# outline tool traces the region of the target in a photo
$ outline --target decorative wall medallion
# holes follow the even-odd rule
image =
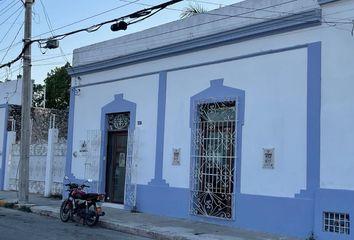
[[[266,169],[274,169],[274,150],[276,149],[272,148],[267,149],[263,148],[263,168]]]
[[[180,157],[181,153],[181,148],[173,148],[173,156],[172,165],[178,166],[176,165],[181,165]]]

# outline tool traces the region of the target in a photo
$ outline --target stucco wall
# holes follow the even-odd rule
[[[29,169],[29,192],[43,194],[45,189],[47,148],[47,144],[32,144],[30,148]],[[58,194],[62,194],[63,188],[63,184],[65,164],[66,147],[66,143],[56,143],[54,147],[55,148],[53,161],[52,164],[52,185],[51,194],[55,195]],[[18,178],[19,180],[18,166],[20,158],[20,144],[13,144],[11,148],[10,158],[8,161],[7,170],[9,178],[9,182],[6,190],[18,190]]]
[[[158,74],[149,76],[120,81],[102,85],[98,85],[81,89],[80,95],[75,97],[75,112],[73,140],[73,152],[79,152],[80,145],[80,141],[87,139],[87,131],[92,130],[100,130],[101,122],[101,108],[105,105],[113,101],[114,95],[123,93],[123,99],[133,102],[137,104],[136,115],[136,120],[142,122],[142,125],[138,126],[135,131],[135,142],[139,141],[139,144],[134,144],[134,156],[139,165],[138,182],[144,184],[153,179],[155,154],[157,106]],[[98,179],[98,176],[85,176],[83,168],[86,157],[73,157],[72,166],[72,173],[78,178],[83,179],[88,177]],[[99,155],[96,160],[99,161]],[[121,76],[119,74],[114,76]]]
[[[322,239],[346,239],[348,238],[323,232],[323,211],[329,211],[354,214],[354,209],[347,199],[353,199],[354,181],[353,177],[354,165],[354,151],[352,145],[354,134],[354,95],[353,40],[351,33],[354,1],[342,0],[322,5],[322,25],[234,42],[197,51],[188,51],[181,54],[120,67],[80,75],[80,79],[73,77],[73,85],[80,89],[80,96],[75,96],[73,147],[77,149],[78,143],[88,129],[99,129],[101,116],[100,109],[113,99],[113,95],[123,93],[124,98],[137,104],[137,121],[142,120],[143,124],[135,130],[139,133],[138,182],[143,199],[140,203],[143,210],[176,216],[188,217],[188,194],[190,182],[190,162],[191,130],[189,126],[190,113],[190,97],[208,88],[211,80],[224,79],[224,86],[245,90],[245,114],[242,139],[241,170],[241,190],[236,195],[236,223],[221,223],[290,234],[305,237],[312,229]],[[307,75],[311,72],[308,53],[305,47],[298,47],[313,43],[320,45],[321,58],[315,59],[321,68],[320,105],[320,131],[319,138],[314,140],[319,144],[319,156],[308,154],[311,142],[307,142],[312,127],[308,125],[309,117],[308,104],[313,92],[308,92],[307,85],[312,79]],[[164,123],[163,177],[171,188],[151,187],[148,183],[154,176],[156,129]],[[109,44],[120,40],[113,41],[86,47],[76,52],[78,65],[95,61],[94,54],[102,48],[98,60],[118,56],[121,52],[104,55]],[[157,123],[158,87],[158,72],[167,72],[166,85],[166,115],[163,123]],[[262,168],[262,148],[275,148],[275,168],[271,170]],[[161,210],[157,196],[165,197],[170,200],[177,199],[182,203],[174,211],[167,207]],[[181,148],[181,166],[172,166],[172,148]],[[73,161],[73,174],[83,177],[82,163]],[[313,192],[304,191],[312,178],[319,179],[319,185],[312,188]],[[319,4],[308,1],[304,9],[319,8]],[[295,214],[297,231],[286,222],[293,222]],[[149,110],[151,114],[141,114],[139,109]],[[294,12],[301,11],[301,5],[295,5]],[[314,173],[308,171],[307,166],[315,166]],[[153,31],[167,31],[164,26]],[[290,11],[278,7],[275,11]],[[341,21],[344,23],[327,23],[332,21]],[[146,31],[138,36],[148,36]],[[146,49],[151,46],[145,42]],[[261,1],[268,4],[273,1]]]
[[[242,150],[241,193],[275,196],[292,197],[306,186],[306,114],[307,100],[306,96],[307,70],[306,60],[307,56],[306,50],[300,49],[224,63],[178,71],[168,73],[165,134],[164,176],[171,186],[189,188],[190,154],[190,140],[191,130],[189,126],[190,110],[190,97],[210,86],[210,80],[223,78],[225,86],[244,90],[246,94],[245,103],[245,124],[243,128]],[[262,148],[275,148],[276,153],[274,170],[262,169]],[[172,147],[182,147],[182,166],[172,166]]]
[[[321,187],[326,188],[343,189],[354,190],[353,172],[354,170],[354,149],[352,145],[352,140],[354,136],[354,125],[352,124],[354,120],[354,97],[351,90],[354,89],[354,84],[353,80],[354,74],[354,70],[352,66],[353,58],[352,52],[354,51],[353,38],[349,32],[352,26],[348,25],[341,26],[340,28],[334,28],[324,25],[322,32],[324,46],[322,56],[323,60],[322,73],[322,104],[321,127]],[[353,1],[342,1],[332,6],[329,5],[323,9],[323,14],[329,17],[336,17],[346,19],[350,18],[353,14]]]
[[[284,48],[317,41],[322,41],[322,80],[321,113],[321,187],[325,188],[346,189],[354,189],[354,183],[351,179],[351,173],[354,168],[353,149],[350,144],[351,140],[354,135],[354,128],[352,124],[354,117],[354,111],[351,107],[354,102],[351,92],[353,85],[352,76],[354,76],[354,70],[351,66],[353,47],[350,25],[341,25],[340,29],[323,23],[321,26],[260,38],[244,42],[192,53],[188,53],[181,56],[170,57],[161,61],[152,61],[122,68],[118,70],[110,70],[81,76],[81,84],[89,84],[98,81],[106,81],[129,76],[133,73],[140,74],[169,69],[173,66],[177,68],[194,64],[250,54],[275,49]],[[354,4],[350,1],[340,1],[333,4],[323,5],[323,17],[345,19],[351,16],[351,11],[347,11]],[[214,78],[206,76],[204,80],[208,81]],[[186,180],[182,183],[176,183],[180,186],[186,185]],[[253,67],[257,71],[263,64]],[[218,78],[225,77],[219,74]],[[206,71],[211,75],[212,71]],[[170,152],[171,146],[166,153]]]

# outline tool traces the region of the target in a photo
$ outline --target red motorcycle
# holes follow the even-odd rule
[[[105,214],[102,209],[102,205],[105,198],[105,194],[91,193],[87,193],[83,190],[90,187],[84,184],[90,181],[85,181],[83,184],[79,185],[76,183],[71,183],[68,177],[66,175],[65,179],[70,182],[64,185],[69,188],[67,190],[69,193],[68,198],[63,201],[60,208],[60,217],[61,221],[66,222],[70,219],[74,219],[74,216],[77,216],[83,219],[83,224],[87,224],[88,226],[92,226],[96,225],[99,220],[99,216],[104,216]]]

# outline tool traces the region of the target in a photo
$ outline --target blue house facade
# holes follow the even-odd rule
[[[352,54],[354,47],[351,33],[354,2],[349,0],[327,1],[308,0],[288,1],[265,1],[247,0],[240,3],[129,35],[75,50],[73,63],[66,175],[73,179],[94,179],[96,190],[107,193],[107,201],[144,212],[304,238],[313,233],[319,239],[353,239],[354,179],[351,173],[354,168],[354,154],[352,145],[354,110]]]

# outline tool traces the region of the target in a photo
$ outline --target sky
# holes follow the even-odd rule
[[[156,5],[169,1],[167,0],[105,0],[101,1],[85,0],[62,0],[58,1],[50,0],[36,0],[33,5],[32,24],[32,39],[45,38],[83,28],[89,27],[95,24],[120,17],[148,7],[147,5]],[[135,24],[129,26],[126,31],[111,32],[110,28],[110,24],[104,26],[96,32],[89,33],[83,32],[65,38],[59,42],[60,48],[54,50],[39,48],[38,44],[32,44],[32,78],[37,83],[42,83],[50,71],[56,67],[61,67],[67,62],[71,63],[73,50],[85,46],[150,28],[162,24],[180,19],[180,15],[182,10],[189,5],[196,3],[202,5],[205,9],[210,10],[242,1],[243,0],[184,0],[165,9],[150,18]],[[21,0],[0,0],[0,63],[4,64],[16,58],[22,49],[24,10]],[[22,62],[18,61],[9,68],[7,67],[0,69],[0,81],[5,81],[5,79],[16,79],[17,75],[22,74]]]

